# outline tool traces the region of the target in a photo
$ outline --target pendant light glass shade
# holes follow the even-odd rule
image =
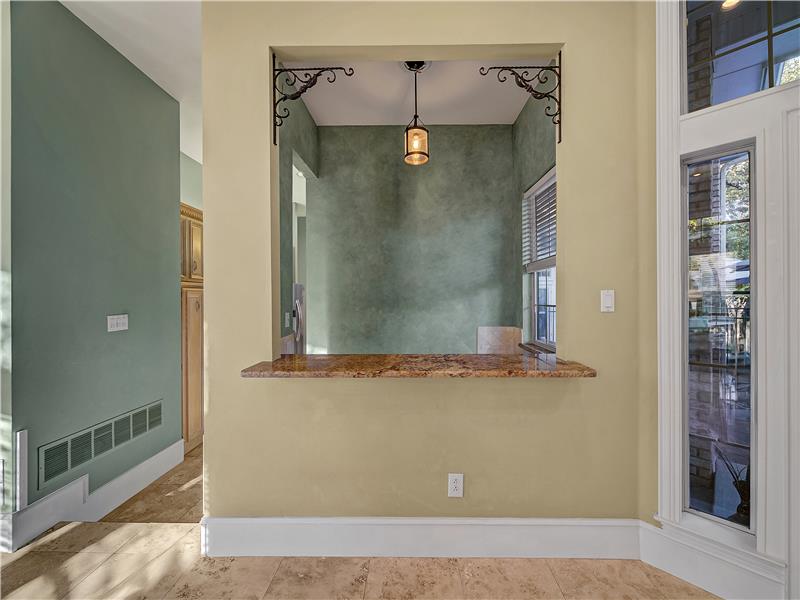
[[[429,158],[429,132],[419,121],[417,102],[417,80],[419,72],[425,67],[425,62],[405,62],[406,68],[414,73],[414,115],[411,121],[405,129],[404,136],[405,151],[404,158],[404,162],[409,165],[415,166],[422,165],[428,162]]]
[[[429,159],[428,130],[423,126],[418,123],[418,119],[414,118],[410,124],[405,128],[405,153],[404,160],[406,164],[413,165],[421,165],[426,163]]]

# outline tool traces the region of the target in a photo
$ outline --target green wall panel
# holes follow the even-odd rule
[[[431,126],[431,162],[418,168],[403,164],[403,127],[393,126],[319,127],[319,177],[307,179],[307,337],[310,349],[332,353],[474,353],[478,325],[521,325],[521,286],[518,238],[508,232],[518,231],[521,215],[514,174],[512,152],[512,128],[509,124],[478,126]]]
[[[180,153],[180,200],[184,203],[202,210],[202,165],[185,154]]]
[[[12,313],[13,428],[29,430],[29,501],[35,500],[82,473],[89,473],[91,489],[102,485],[181,438],[178,202],[179,198],[179,104],[57,2],[14,2],[11,7],[12,65]],[[37,449],[40,445],[163,397],[163,425],[77,469],[42,489],[37,489]],[[127,332],[106,333],[106,314],[129,313],[130,328]]]

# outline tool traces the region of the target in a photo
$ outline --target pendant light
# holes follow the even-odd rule
[[[417,79],[419,72],[425,68],[425,63],[421,61],[406,61],[405,68],[414,73],[414,115],[411,121],[405,129],[404,136],[405,148],[404,163],[415,166],[422,165],[428,162],[429,158],[429,134],[428,129],[424,127],[419,119],[417,104]]]

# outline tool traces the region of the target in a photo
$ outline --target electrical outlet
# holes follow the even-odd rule
[[[286,311],[284,315],[284,327],[288,328],[291,327],[291,312]]]
[[[462,473],[448,473],[448,497],[455,497],[459,498],[463,497],[464,490],[463,475]]]
[[[107,315],[107,331],[110,332],[123,331],[128,330],[128,314],[118,314],[116,315]]]

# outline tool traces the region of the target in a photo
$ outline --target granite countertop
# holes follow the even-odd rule
[[[422,378],[445,377],[466,378],[479,377],[570,378],[596,377],[596,370],[579,363],[558,358],[553,354],[535,352],[522,354],[364,354],[320,355],[284,355],[273,361],[263,361],[242,370],[241,375],[246,378]]]

